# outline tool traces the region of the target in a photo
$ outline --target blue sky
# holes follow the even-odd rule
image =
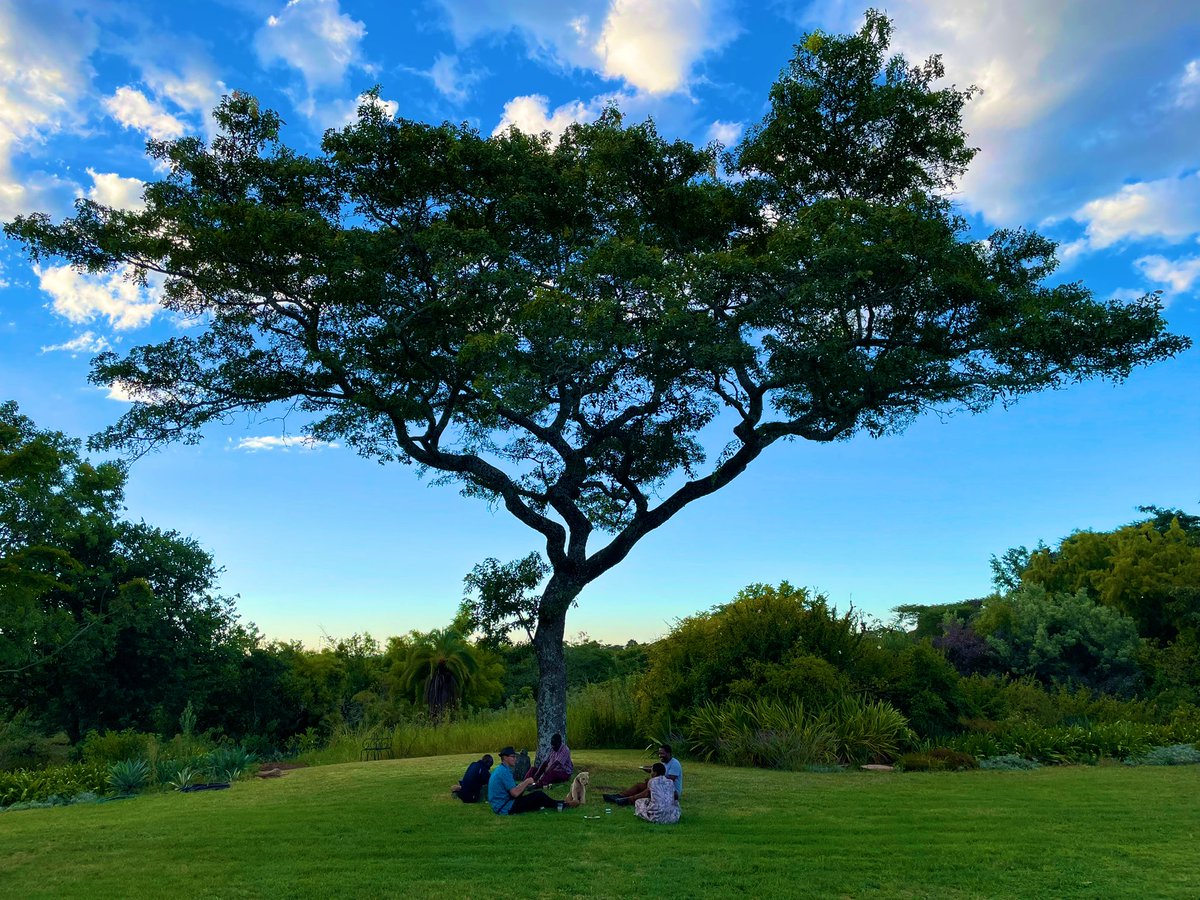
[[[139,203],[141,183],[157,176],[142,150],[145,138],[211,134],[208,112],[225,91],[246,90],[283,113],[288,143],[305,150],[352,114],[359,93],[378,83],[381,101],[407,118],[469,122],[486,134],[503,127],[556,131],[615,102],[636,120],[651,115],[670,137],[731,142],[763,113],[767,90],[804,30],[855,28],[863,9],[846,3],[741,3],[706,0],[435,0],[405,5],[364,0],[196,0],[192,3],[0,0],[0,220],[39,209],[61,217],[78,195],[125,207]],[[724,601],[748,582],[788,579],[884,619],[897,603],[954,601],[989,591],[988,556],[1013,545],[1057,540],[1076,528],[1110,528],[1133,519],[1140,503],[1200,510],[1200,351],[1194,349],[1119,385],[1089,384],[1029,399],[1008,410],[921,420],[900,436],[827,445],[778,445],[732,486],[683,512],[583,594],[567,629],[607,640],[659,637],[674,619]],[[996,226],[1032,225],[1062,242],[1063,280],[1082,280],[1104,298],[1162,290],[1172,330],[1200,340],[1200,6],[1192,0],[1055,0],[906,0],[885,6],[897,25],[895,46],[912,58],[942,52],[950,81],[983,87],[965,119],[979,156],[956,196],[981,235]],[[241,420],[211,431],[199,446],[169,448],[132,466],[127,514],[195,536],[225,568],[221,587],[269,637],[306,641],[368,630],[378,637],[447,624],[460,600],[463,574],[486,556],[512,559],[539,547],[533,535],[503,513],[418,480],[410,467],[376,465],[342,447],[305,444],[303,420]],[[164,338],[182,326],[156,304],[156,284],[140,290],[118,278],[85,277],[48,261],[33,269],[17,247],[0,239],[0,399],[15,399],[39,425],[82,437],[113,421],[125,407],[119,392],[86,384],[89,354]]]

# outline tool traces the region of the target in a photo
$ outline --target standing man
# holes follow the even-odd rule
[[[517,756],[515,749],[510,745],[499,751],[500,763],[492,773],[488,785],[488,800],[495,813],[501,815],[510,815],[545,808],[554,808],[558,803],[542,791],[534,790],[527,790],[534,782],[533,777],[527,777],[517,784],[513,774]]]
[[[673,782],[677,801],[682,796],[683,776],[681,764],[673,756],[672,749],[669,744],[661,744],[658,753],[659,759],[665,768],[665,777]],[[630,805],[638,799],[650,797],[648,779],[618,794],[603,794],[604,801],[620,806]],[[652,766],[641,766],[642,771],[652,772]]]

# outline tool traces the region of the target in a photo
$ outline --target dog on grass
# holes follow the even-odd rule
[[[582,805],[586,802],[586,790],[590,780],[590,774],[586,771],[581,771],[575,777],[573,781],[568,795],[564,800],[564,806],[573,808]]]

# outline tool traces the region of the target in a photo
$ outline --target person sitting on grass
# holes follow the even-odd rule
[[[551,750],[528,775],[534,779],[534,786],[539,787],[568,782],[573,774],[573,765],[569,748],[563,740],[561,735],[556,733],[551,737]]]
[[[529,789],[534,780],[529,776],[516,783],[513,773],[517,757],[516,750],[510,745],[499,751],[500,763],[492,773],[488,785],[488,800],[494,812],[499,815],[511,815],[539,809],[556,807],[556,801],[542,791]]]
[[[648,781],[649,796],[640,798],[634,801],[635,815],[655,824],[674,824],[679,821],[681,813],[678,796],[675,791],[675,782],[666,777],[666,767],[661,761],[652,765],[652,776]]]
[[[671,746],[663,743],[658,750],[659,761],[664,765],[665,777],[673,783],[677,799],[682,796],[683,775],[681,766],[678,760],[674,759]],[[617,794],[603,794],[604,801],[620,806],[629,805],[637,800],[650,797],[649,778]],[[648,773],[652,772],[652,766],[641,766],[642,770]]]
[[[464,803],[473,803],[478,802],[482,790],[489,781],[490,771],[494,758],[489,754],[485,754],[481,759],[474,762],[469,765],[462,779],[449,790]]]

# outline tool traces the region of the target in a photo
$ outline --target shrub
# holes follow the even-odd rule
[[[979,764],[973,755],[945,747],[937,747],[929,750],[911,752],[903,755],[897,761],[897,767],[903,771],[958,771],[978,768]]]
[[[119,794],[132,794],[142,789],[147,783],[150,773],[150,768],[145,759],[129,759],[112,764],[109,769],[108,784]]]
[[[0,773],[0,808],[22,802],[43,801],[52,796],[68,797],[89,793],[98,793],[105,790],[108,772],[107,767],[94,764],[76,764],[39,771],[19,770]]]
[[[762,699],[753,701],[733,700],[720,704],[706,703],[694,710],[687,721],[688,744],[693,753],[705,760],[715,760],[727,764],[794,770],[813,764],[855,763],[892,758],[909,735],[906,719],[884,701],[864,701],[849,696],[830,709],[810,714],[801,703]]]
[[[133,759],[149,759],[157,742],[157,738],[153,735],[138,732],[132,729],[121,731],[106,731],[102,733],[93,730],[88,733],[77,749],[83,762],[92,763],[100,763],[109,765]]]
[[[984,758],[979,761],[979,768],[989,770],[1012,771],[1025,771],[1040,768],[1040,764],[1036,761],[1012,754],[1006,754],[998,756]]]
[[[1139,756],[1126,760],[1127,765],[1177,765],[1200,764],[1200,751],[1194,744],[1175,744],[1177,745],[1157,747]]]
[[[257,762],[257,757],[240,746],[218,747],[202,758],[202,766],[208,773],[213,781],[233,782],[250,772]]]

